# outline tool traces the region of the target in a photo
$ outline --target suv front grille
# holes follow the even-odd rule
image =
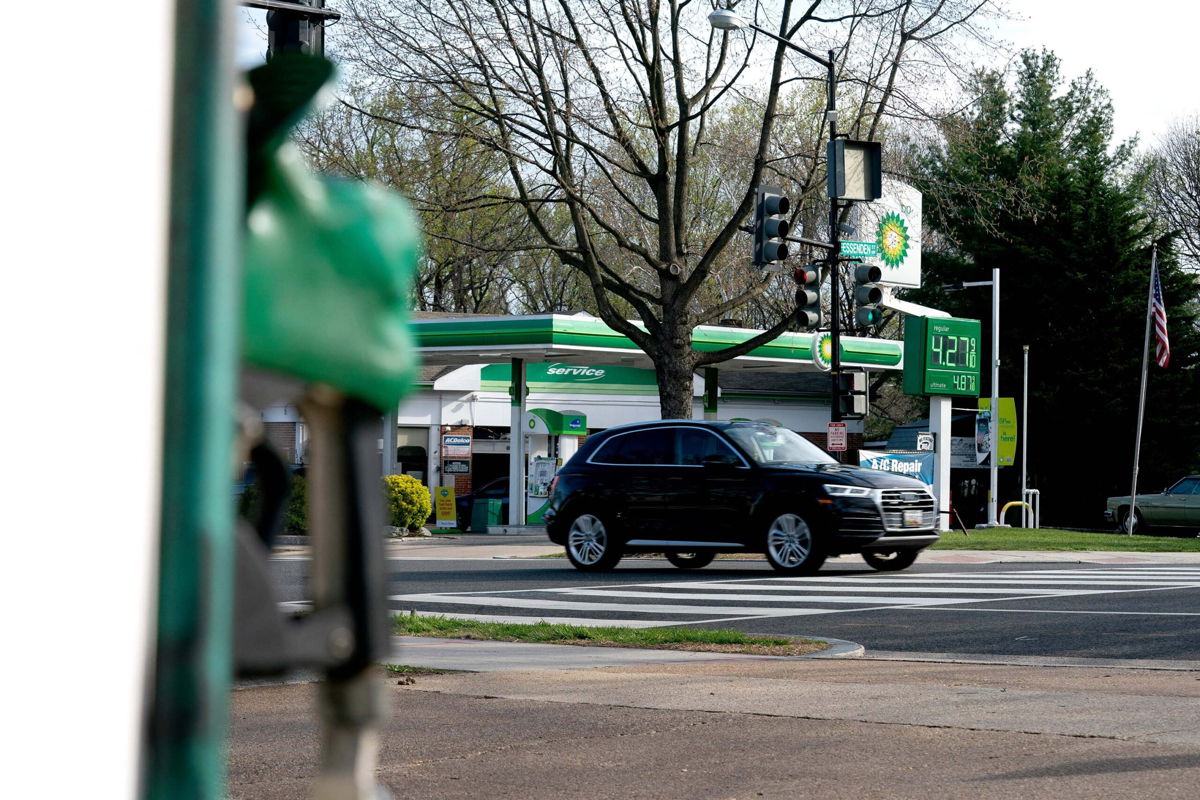
[[[937,522],[937,512],[935,500],[927,491],[907,489],[886,489],[881,492],[881,502],[885,535],[889,533],[901,534],[921,530],[935,529]],[[913,523],[913,519],[919,519],[919,523]],[[907,516],[910,524],[905,525]]]

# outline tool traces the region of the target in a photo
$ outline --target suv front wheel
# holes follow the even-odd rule
[[[613,538],[611,529],[600,516],[585,512],[574,517],[569,527],[565,546],[567,558],[576,569],[583,571],[605,571],[613,568],[623,555]]]
[[[775,570],[787,574],[815,574],[826,560],[826,555],[812,529],[800,515],[789,512],[772,515],[765,534],[765,553],[768,561]]]

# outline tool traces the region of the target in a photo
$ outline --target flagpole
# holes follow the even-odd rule
[[[1136,494],[1140,448],[1144,414],[1149,348],[1151,332],[1157,247],[1156,243],[1152,243],[1152,259],[1146,315],[1146,326],[1143,353],[1135,445],[1129,510],[1125,526],[1127,535],[1132,535],[1136,516]]]

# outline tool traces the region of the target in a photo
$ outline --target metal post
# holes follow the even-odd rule
[[[1143,425],[1145,400],[1153,310],[1154,284],[1153,279],[1156,267],[1157,243],[1152,243],[1151,279],[1148,293],[1145,332],[1143,350],[1143,358],[1140,383],[1134,458],[1131,481],[1130,504],[1127,516],[1126,535],[1132,535],[1136,517],[1136,494],[1142,429]]]
[[[509,497],[509,516],[505,524],[515,526],[524,524],[526,520],[525,479],[525,440],[524,423],[526,380],[524,360],[519,358],[513,358],[511,362],[511,379],[512,393],[510,415]]]
[[[999,356],[999,319],[1000,285],[999,268],[993,267],[992,275],[992,382],[990,440],[990,463],[988,513],[988,525],[1000,525],[997,508],[998,494],[998,439],[999,417],[999,390],[998,386],[1000,357]]]
[[[951,511],[950,452],[952,436],[951,429],[951,421],[952,413],[951,398],[942,396],[932,396],[930,400],[930,429],[933,433],[935,441],[934,491],[938,504],[939,531],[950,531]]]
[[[703,419],[708,420],[718,420],[719,395],[718,380],[718,369],[714,367],[706,367],[704,371],[705,388],[703,398]]]
[[[1021,430],[1022,453],[1021,458],[1021,491],[1022,501],[1026,500],[1025,495],[1027,488],[1027,453],[1028,431],[1028,381],[1029,345],[1023,345],[1023,380]],[[1022,506],[1022,528],[1029,528],[1030,509],[1026,506]]]
[[[381,474],[385,477],[390,475],[397,474],[397,409],[394,408],[382,417],[382,431]],[[434,485],[427,478],[425,482],[430,485]]]
[[[219,0],[176,1],[171,145],[166,335],[157,635],[151,703],[146,729],[147,759],[143,797],[152,799],[215,800],[225,796],[226,721],[232,665],[234,562],[233,506],[229,496],[234,447],[240,291],[240,234],[243,224],[242,132],[233,108],[232,8]]]

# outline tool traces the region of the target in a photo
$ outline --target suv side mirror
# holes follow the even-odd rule
[[[703,466],[711,468],[728,468],[737,466],[739,462],[736,456],[731,453],[713,453],[703,457]]]

